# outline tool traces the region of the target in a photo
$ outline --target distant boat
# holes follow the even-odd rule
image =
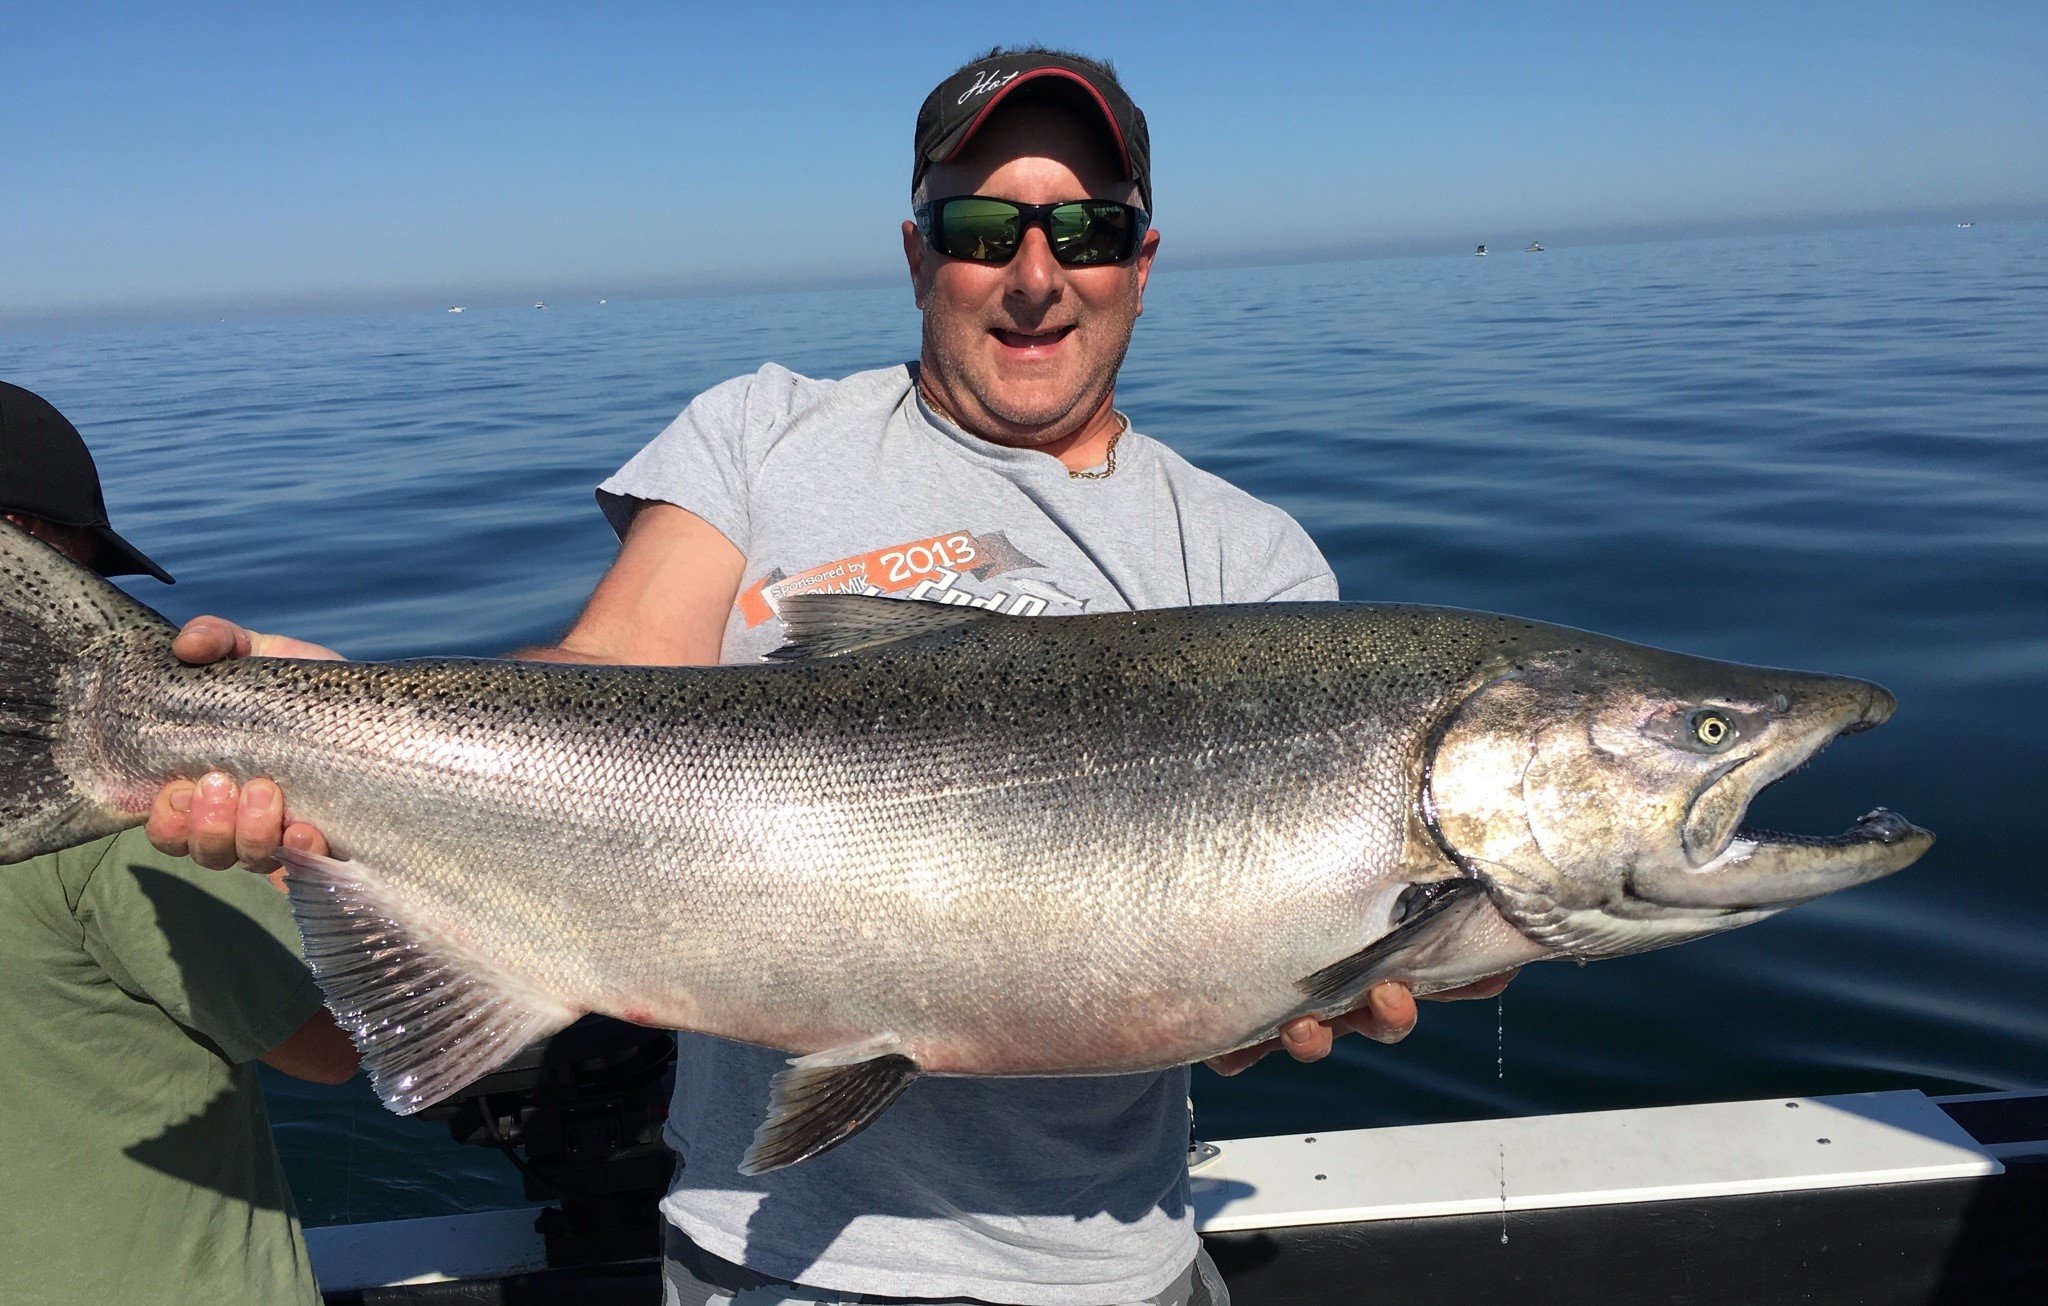
[[[1489,253],[1487,246],[1483,244],[1479,244],[1476,248],[1475,253],[1476,256],[1485,256]]]
[[[1525,252],[1544,252],[1544,247],[1538,242],[1533,242],[1525,248]]]
[[[459,314],[465,311],[464,306],[452,306],[447,309],[447,313],[455,314]]]
[[[533,307],[536,309],[544,309],[547,307],[544,301],[536,301]]]
[[[1970,228],[1975,226],[1974,221],[1965,221],[1958,223],[1958,226],[1964,228]]]
[[[596,302],[600,305],[608,304],[608,300],[602,298]]]

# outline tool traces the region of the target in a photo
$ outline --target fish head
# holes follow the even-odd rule
[[[1582,636],[1567,647],[1533,652],[1483,678],[1435,733],[1426,765],[1422,814],[1446,852],[1468,872],[1485,880],[1502,912],[1530,937],[1561,952],[1586,959],[1630,954],[1747,924],[1818,896],[1889,875],[1912,863],[1931,846],[1934,836],[1881,807],[1831,838],[1788,835],[1747,827],[1742,820],[1758,792],[1802,767],[1838,736],[1874,727],[1891,716],[1897,701],[1878,685],[1850,678],[1741,666]]]

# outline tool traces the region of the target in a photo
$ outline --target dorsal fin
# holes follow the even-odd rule
[[[787,643],[765,655],[771,660],[792,661],[833,656],[957,628],[977,621],[995,619],[995,614],[972,606],[851,594],[807,594],[784,597],[775,606],[787,634]]]

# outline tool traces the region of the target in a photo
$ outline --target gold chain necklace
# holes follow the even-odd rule
[[[1120,412],[1114,412],[1119,421],[1119,428],[1112,436],[1106,448],[1104,461],[1097,467],[1080,471],[1068,470],[1069,479],[1082,480],[1106,479],[1116,471],[1116,449],[1122,435],[1130,429],[1129,418]],[[920,375],[918,385],[919,394],[924,403],[935,412],[945,414],[946,410],[925,387],[925,379]]]
[[[1112,436],[1106,449],[1103,463],[1095,468],[1084,470],[1068,470],[1069,479],[1082,480],[1104,479],[1114,474],[1116,468],[1116,454],[1117,444],[1130,425],[1127,417],[1118,411],[1119,428]]]

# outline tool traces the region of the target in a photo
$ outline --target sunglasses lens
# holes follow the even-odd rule
[[[949,257],[983,262],[1002,262],[1013,256],[1020,242],[1020,214],[1016,206],[999,200],[966,197],[945,202],[940,214],[937,247]]]
[[[1076,201],[1040,208],[988,197],[964,196],[937,202],[930,237],[935,250],[951,258],[995,264],[1005,263],[1015,255],[1022,241],[1028,208],[1033,226],[1042,222],[1053,257],[1064,266],[1086,266],[1116,263],[1131,257],[1146,218],[1141,211],[1109,201]]]
[[[1077,266],[1116,262],[1127,255],[1132,212],[1120,205],[1081,203],[1057,205],[1050,215],[1047,231],[1052,249],[1057,260],[1063,264]]]

